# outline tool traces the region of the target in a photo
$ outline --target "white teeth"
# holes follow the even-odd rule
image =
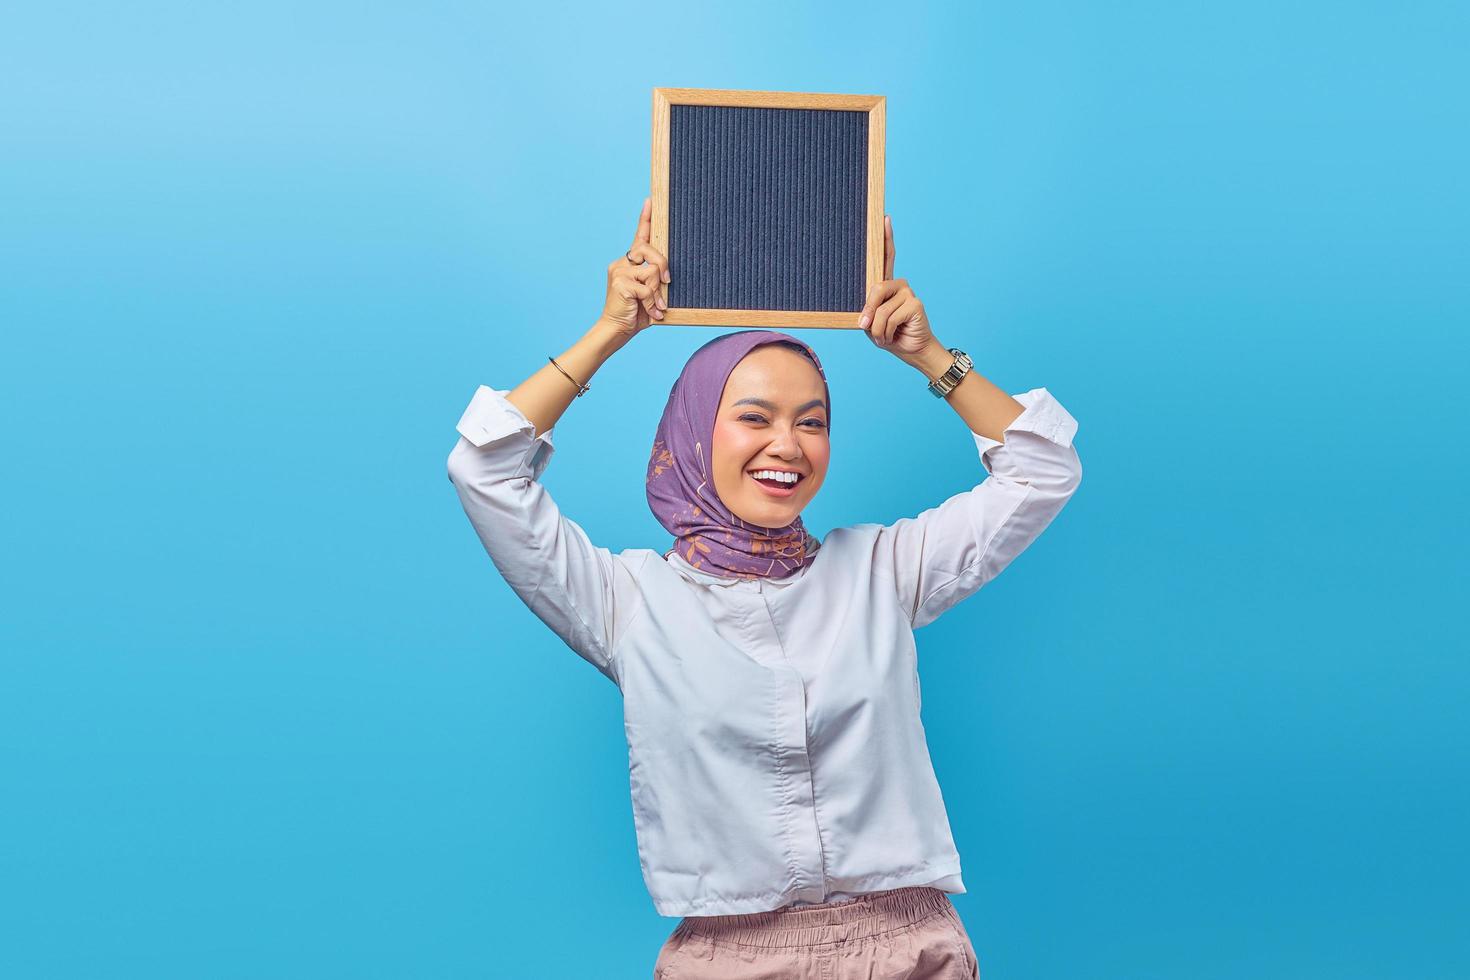
[[[789,484],[794,484],[798,479],[798,475],[793,473],[785,473],[769,470],[752,472],[752,476],[758,479],[774,479]]]

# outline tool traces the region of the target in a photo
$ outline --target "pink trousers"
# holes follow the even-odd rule
[[[661,949],[654,968],[654,980],[956,980],[979,980],[975,950],[947,893],[929,886],[911,886],[866,894],[858,898],[747,914],[683,917]]]

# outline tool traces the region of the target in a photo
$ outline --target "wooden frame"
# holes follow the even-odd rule
[[[652,202],[651,245],[668,254],[670,165],[670,105],[680,104],[772,108],[855,110],[868,112],[866,275],[865,293],[882,280],[884,255],[884,161],[886,100],[885,96],[661,87],[653,89],[651,198]],[[674,325],[857,329],[857,311],[797,311],[669,307],[659,324]]]

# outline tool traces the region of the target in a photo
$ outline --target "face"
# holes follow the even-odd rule
[[[716,493],[731,512],[748,523],[767,528],[781,528],[792,523],[821,486],[827,470],[830,448],[822,379],[814,364],[804,355],[784,346],[769,344],[755,348],[734,367],[726,383],[715,422],[711,457]],[[768,489],[751,474],[761,470],[778,470],[799,475],[796,484],[779,483]]]

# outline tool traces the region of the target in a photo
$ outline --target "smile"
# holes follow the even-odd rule
[[[777,485],[768,480],[764,481],[755,478],[752,472],[748,471],[746,475],[767,495],[777,498],[785,498],[794,495],[795,489],[805,478],[805,474],[797,474],[797,480],[791,484]]]

